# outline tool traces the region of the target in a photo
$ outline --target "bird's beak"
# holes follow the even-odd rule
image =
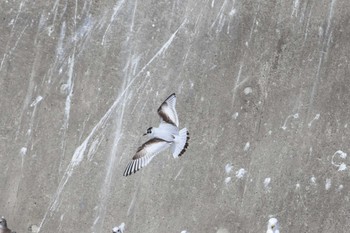
[[[144,133],[143,136],[146,136],[147,134],[148,133]]]

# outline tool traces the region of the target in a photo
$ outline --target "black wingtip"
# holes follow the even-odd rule
[[[184,154],[189,145],[189,142],[188,144],[190,137],[189,138],[189,133],[187,130],[187,139],[184,147],[178,156],[179,156],[179,157],[183,155],[181,154]]]

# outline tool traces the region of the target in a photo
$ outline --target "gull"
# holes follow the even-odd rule
[[[5,218],[3,217],[1,217],[0,220],[0,233],[16,233],[12,231],[7,227],[7,222]]]
[[[112,231],[114,233],[123,233],[124,231],[125,226],[124,222],[122,223],[117,227],[114,227]]]
[[[270,218],[268,222],[268,225],[266,233],[280,233],[278,225],[278,220],[275,218]]]
[[[174,158],[181,156],[186,150],[188,146],[189,134],[186,128],[179,130],[179,123],[177,113],[175,108],[176,102],[176,96],[174,92],[161,104],[157,111],[160,117],[161,121],[158,127],[149,127],[144,135],[148,135],[150,139],[138,148],[136,153],[133,157],[131,162],[129,162],[125,170],[123,175],[126,176],[130,175],[149,164],[152,159],[158,154],[163,151],[169,148],[171,151]]]

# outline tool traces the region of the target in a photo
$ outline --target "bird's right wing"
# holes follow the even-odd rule
[[[162,122],[160,123],[165,122],[171,124],[177,127],[179,126],[178,118],[177,113],[175,108],[176,102],[176,96],[174,92],[173,94],[168,97],[161,105],[158,109],[158,113],[161,118]]]
[[[134,173],[140,169],[148,164],[153,158],[155,156],[159,153],[166,149],[170,146],[171,142],[169,142],[159,138],[153,138],[141,145],[138,149],[135,155],[133,156],[132,161],[129,162],[125,170],[123,175],[126,176],[130,175]]]

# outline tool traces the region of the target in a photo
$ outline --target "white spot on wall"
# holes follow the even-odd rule
[[[226,177],[225,180],[226,185],[227,184],[231,181],[231,177]]]
[[[237,112],[233,114],[233,118],[236,119],[238,118],[239,114],[238,112]]]
[[[22,147],[20,150],[20,154],[21,156],[25,156],[27,152],[27,148],[26,147]]]
[[[244,168],[242,168],[237,171],[236,172],[236,177],[239,179],[243,178],[244,176],[247,172]]]
[[[339,166],[338,171],[345,171],[347,169],[347,165],[345,163],[341,163]]]
[[[327,190],[329,190],[331,186],[331,179],[326,178],[328,179],[326,179],[325,188]]]
[[[236,9],[233,8],[229,13],[230,18],[231,17],[235,15],[236,13]]]
[[[339,185],[338,190],[339,191],[340,191],[345,187],[343,185]]]
[[[268,192],[271,190],[270,184],[271,180],[271,179],[272,178],[268,177],[266,178],[265,178],[264,182],[263,182],[265,190]]]
[[[316,185],[316,179],[313,175],[310,179],[310,181],[312,185]]]
[[[300,184],[298,182],[296,185],[296,189],[300,189]]]
[[[247,95],[252,93],[252,88],[250,87],[246,87],[244,90],[244,94]]]
[[[244,151],[248,151],[250,147],[250,142],[247,142],[244,147]]]
[[[232,164],[228,163],[227,165],[226,163],[225,170],[228,175],[232,170],[233,167]]]
[[[320,26],[318,31],[319,33],[319,37],[322,38],[324,34],[324,31],[322,27]]]
[[[346,159],[347,155],[348,154],[340,150],[337,151],[333,154],[331,162],[333,166],[338,167],[338,171],[345,171],[347,169],[347,165],[343,162],[338,162],[338,163],[334,161],[336,157],[339,157],[339,159]]]

